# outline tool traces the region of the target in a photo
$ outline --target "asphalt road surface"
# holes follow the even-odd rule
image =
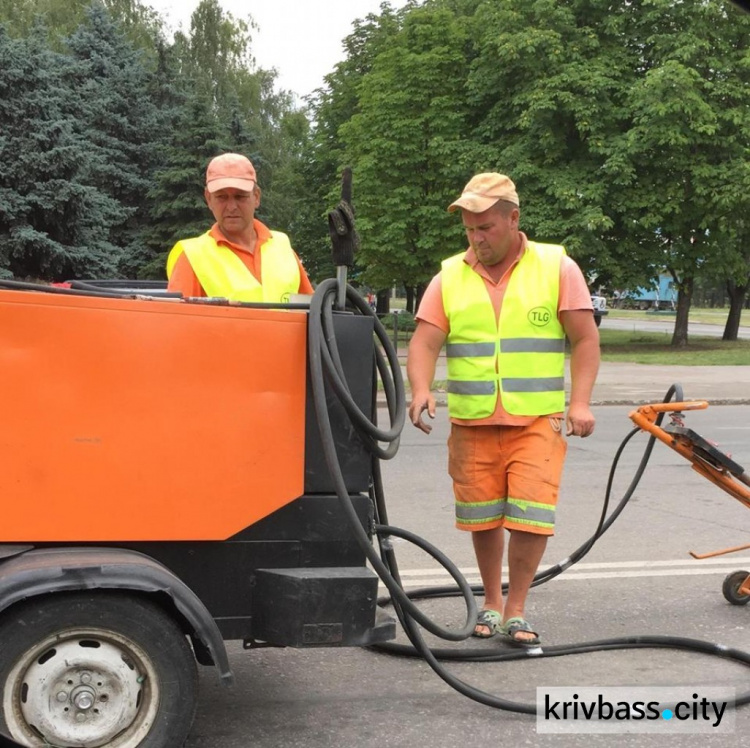
[[[555,746],[737,746],[746,744],[750,725],[750,705],[738,711],[732,733],[696,735],[683,731],[667,735],[539,735],[533,717],[492,709],[461,696],[438,678],[424,661],[393,657],[359,649],[269,649],[246,652],[231,642],[231,661],[236,677],[235,687],[223,689],[212,669],[202,669],[199,710],[188,748],[365,747],[445,748],[467,745]],[[687,551],[705,552],[750,543],[750,516],[742,505],[696,474],[688,462],[662,444],[657,444],[640,486],[620,518],[583,561],[552,582],[532,590],[526,614],[549,645],[631,635],[669,635],[723,643],[730,647],[750,651],[750,607],[732,606],[723,599],[720,585],[728,572],[750,568],[750,550],[698,562]],[[450,664],[451,671],[477,687],[512,700],[533,703],[537,686],[682,686],[750,691],[750,669],[722,659],[665,649],[639,649],[496,664]],[[477,574],[468,536],[454,529],[451,487],[446,472],[447,411],[440,408],[430,437],[407,425],[398,457],[384,466],[390,523],[416,531],[443,549],[474,580]],[[627,406],[602,406],[594,409],[599,423],[594,437],[571,440],[558,513],[558,533],[549,545],[544,564],[561,560],[590,536],[600,515],[610,467],[617,447],[631,429]],[[721,406],[688,415],[686,424],[738,461],[750,468],[750,406]],[[404,542],[395,543],[405,584],[411,587],[447,583],[447,577],[430,559]],[[623,496],[647,440],[639,434],[625,451],[613,484],[613,501]],[[465,615],[459,599],[441,599],[422,604],[440,623],[461,626]],[[509,646],[496,638],[457,645],[501,651]]]

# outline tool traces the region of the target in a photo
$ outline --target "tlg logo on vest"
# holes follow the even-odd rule
[[[529,322],[533,325],[539,327],[543,327],[550,323],[552,316],[551,312],[546,307],[535,307],[529,311],[527,317]]]

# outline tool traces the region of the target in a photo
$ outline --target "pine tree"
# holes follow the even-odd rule
[[[155,174],[153,184],[148,193],[150,205],[150,228],[145,238],[149,251],[149,258],[140,271],[141,277],[163,279],[167,254],[177,240],[204,233],[211,224],[211,217],[204,200],[205,170],[210,159],[219,153],[229,150],[226,131],[217,120],[205,96],[194,94],[187,101],[180,113],[176,126],[172,143],[167,149],[163,168]]]
[[[94,3],[87,12],[86,20],[67,41],[71,54],[68,79],[76,94],[80,132],[91,148],[92,156],[87,173],[89,182],[117,201],[122,207],[125,220],[117,227],[116,242],[123,251],[120,271],[126,275],[134,273],[147,255],[142,237],[148,219],[150,206],[148,192],[153,174],[159,164],[159,144],[168,112],[160,112],[153,99],[154,77],[144,64],[141,53],[135,50],[103,6]]]
[[[0,140],[0,274],[9,277],[55,280],[75,276],[113,275],[120,253],[111,240],[112,227],[123,222],[125,216],[119,204],[86,181],[92,167],[92,150],[78,132],[75,117],[75,96],[67,86],[64,57],[47,49],[45,28],[37,26],[28,39],[12,40],[0,26],[0,120],[3,124]]]

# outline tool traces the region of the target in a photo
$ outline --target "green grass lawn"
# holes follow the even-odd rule
[[[603,360],[608,361],[664,365],[674,364],[683,365],[750,365],[750,341],[725,342],[715,337],[688,335],[689,345],[681,349],[671,347],[672,333],[650,333],[630,331],[600,330]],[[689,323],[713,324],[724,327],[729,309],[692,308],[689,317]],[[614,319],[643,320],[674,320],[674,313],[615,309],[610,308],[608,317]],[[741,325],[750,327],[750,310],[742,310]]]
[[[649,333],[600,329],[602,360],[614,362],[626,362],[661,365],[750,365],[750,340],[742,340],[734,342],[725,342],[718,338],[690,336],[688,345],[683,348],[675,348],[670,345],[671,333]]]
[[[691,308],[689,315],[689,322],[694,323],[715,324],[723,327],[727,321],[728,309],[718,308]],[[609,312],[608,317],[617,319],[660,320],[674,320],[675,314],[671,312],[651,312],[645,311],[616,309],[608,306]],[[741,315],[741,325],[750,327],[750,310],[744,309]]]

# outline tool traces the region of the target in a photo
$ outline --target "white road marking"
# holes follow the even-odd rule
[[[597,579],[615,579],[678,576],[725,575],[741,569],[747,569],[750,573],[750,557],[726,557],[701,560],[683,559],[656,561],[634,561],[591,563],[578,563],[557,577],[555,581],[579,581]],[[409,588],[450,585],[455,583],[447,572],[435,568],[399,570],[405,588]],[[459,569],[470,584],[481,584],[477,567]],[[503,568],[504,574],[507,579],[507,568]],[[542,564],[541,569],[548,568]]]

